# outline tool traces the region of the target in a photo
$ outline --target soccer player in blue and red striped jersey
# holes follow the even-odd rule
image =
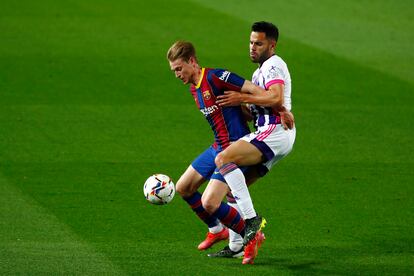
[[[229,146],[231,142],[235,141],[249,132],[249,129],[239,106],[235,107],[221,108],[216,104],[216,99],[218,95],[222,95],[224,90],[236,90],[240,91],[245,80],[237,75],[225,70],[221,69],[201,68],[201,72],[200,79],[196,85],[191,85],[190,89],[192,94],[199,109],[203,114],[209,123],[214,133],[215,141],[213,148],[217,151],[221,151]]]
[[[223,225],[244,236],[245,222],[236,209],[221,201],[229,190],[223,177],[216,167],[215,161],[216,155],[233,143],[250,132],[240,106],[224,107],[219,106],[216,102],[218,96],[224,95],[224,91],[231,90],[258,94],[265,93],[264,89],[233,73],[223,69],[202,68],[198,63],[193,45],[189,42],[177,41],[168,50],[167,57],[171,69],[184,84],[191,84],[190,90],[199,109],[205,117],[213,130],[215,138],[214,144],[197,157],[178,180],[176,184],[176,190],[189,205],[192,209],[209,227],[209,232],[205,241],[199,245],[200,251],[209,248],[217,241],[228,238],[228,231]],[[253,171],[247,179],[254,181],[259,175],[259,166],[250,168],[244,168],[245,172]],[[198,189],[206,180],[210,180],[203,195],[199,194]],[[258,247],[264,239],[250,246]]]

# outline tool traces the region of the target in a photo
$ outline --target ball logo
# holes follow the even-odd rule
[[[208,90],[203,92],[203,96],[205,100],[209,100],[211,98],[211,94]]]

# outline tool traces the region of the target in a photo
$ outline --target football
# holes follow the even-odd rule
[[[163,205],[169,203],[173,198],[175,194],[175,187],[173,182],[169,176],[162,174],[154,174],[147,179],[144,185],[143,190],[146,200],[153,204],[159,205]]]

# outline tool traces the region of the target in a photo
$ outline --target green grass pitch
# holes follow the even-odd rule
[[[187,0],[171,1],[94,0],[80,1],[3,1],[0,10],[0,275],[15,274],[202,275],[321,275],[414,275],[414,164],[413,160],[414,44],[412,13],[414,6],[411,1],[319,1],[317,5],[304,0],[280,1],[261,1],[261,5],[252,5],[250,1]],[[241,260],[209,259],[195,248],[205,235],[206,228],[178,196],[168,206],[152,206],[143,199],[142,184],[151,173],[166,173],[176,180],[194,158],[211,143],[213,137],[207,124],[184,86],[171,73],[164,54],[177,38],[194,41],[202,65],[227,68],[249,79],[256,66],[248,60],[248,41],[251,22],[269,19],[280,27],[281,34],[277,51],[288,63],[293,83],[293,109],[297,122],[297,138],[294,151],[250,189],[256,209],[267,218],[266,239],[253,266],[241,266]],[[220,243],[208,252],[222,248],[226,243]]]

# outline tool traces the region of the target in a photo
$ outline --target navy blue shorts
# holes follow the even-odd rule
[[[223,177],[216,166],[215,162],[215,158],[219,152],[215,150],[212,146],[211,146],[198,156],[191,164],[194,169],[203,176],[206,180],[215,179],[219,180],[225,183],[227,183]],[[268,170],[261,164],[251,167],[240,167],[240,168],[244,174],[251,168],[256,168],[260,176],[264,176]]]

